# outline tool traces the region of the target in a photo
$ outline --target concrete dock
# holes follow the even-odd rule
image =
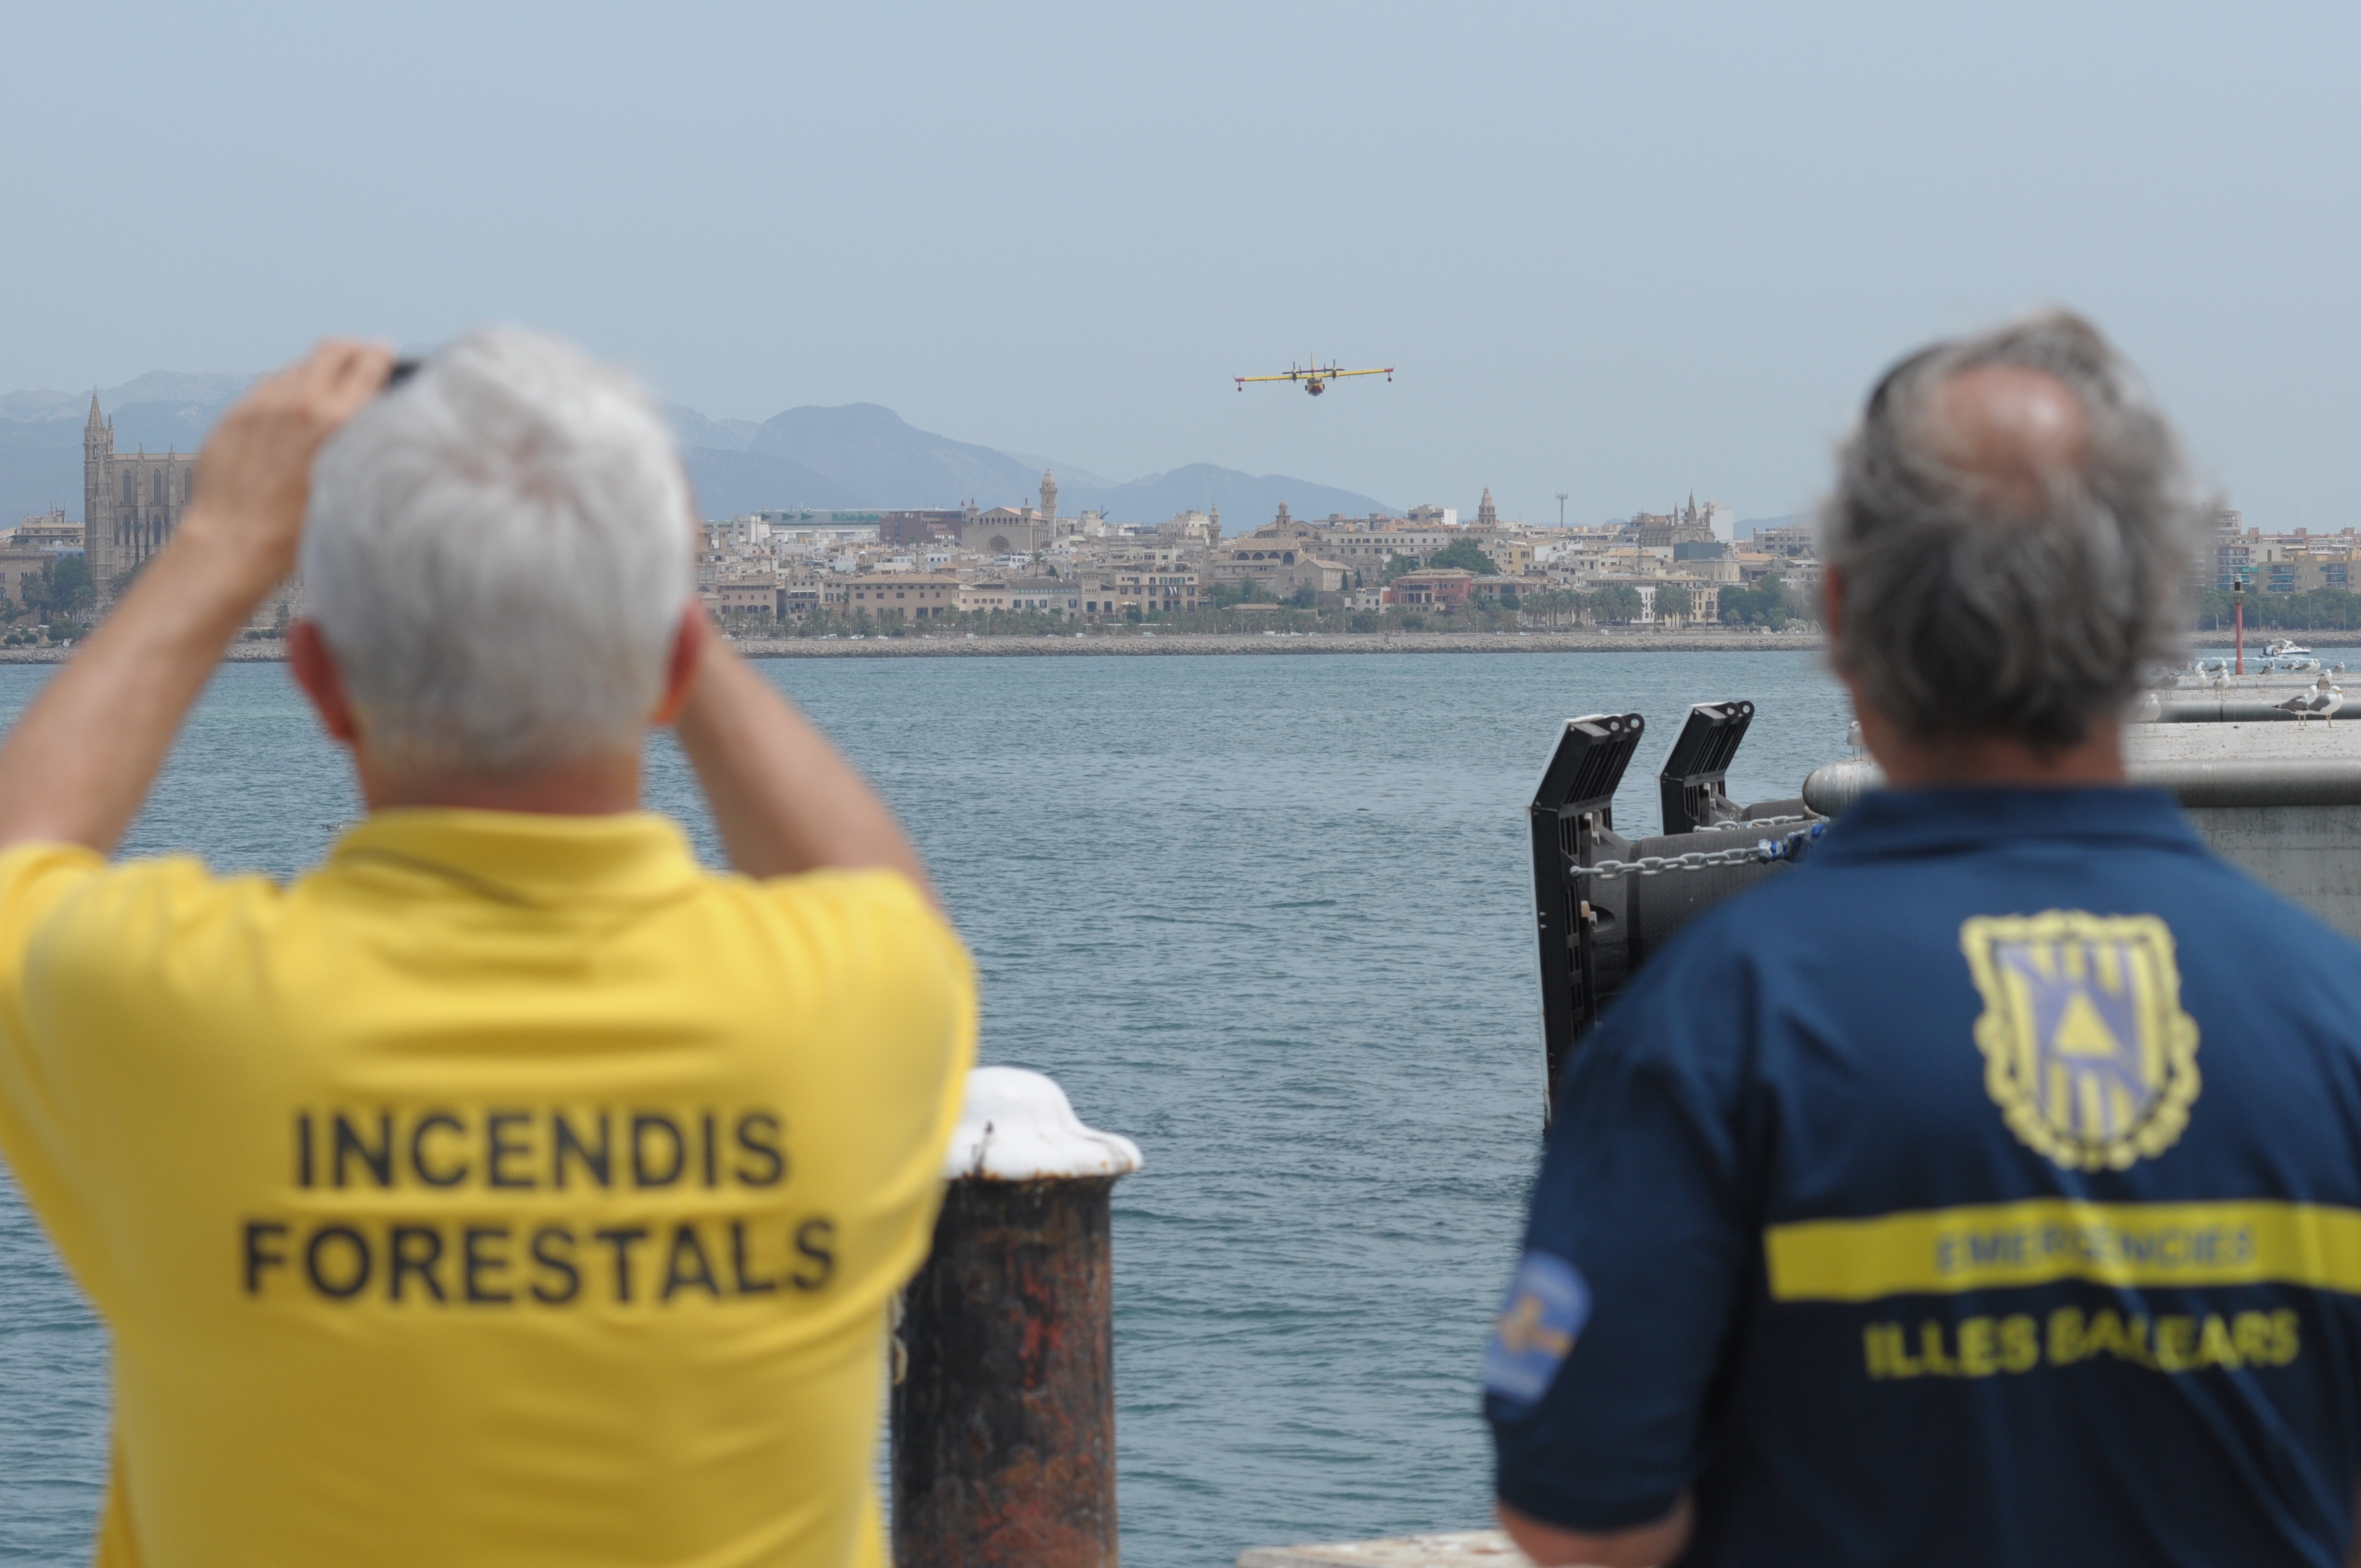
[[[2135,780],[2173,788],[2192,825],[2216,852],[2355,938],[2361,938],[2361,700],[2348,720],[2288,719],[2250,723],[2136,723],[2126,728],[2126,759]],[[2281,676],[2279,695],[2292,695],[2299,684]],[[2252,694],[2275,700],[2268,689]]]
[[[1238,1558],[1235,1568],[1531,1568],[1531,1561],[1499,1530],[1480,1530],[1322,1544],[1250,1549]]]

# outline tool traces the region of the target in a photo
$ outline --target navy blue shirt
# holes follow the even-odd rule
[[[1697,1522],[1685,1563],[1720,1564],[2342,1564],[2361,1469],[2361,948],[2210,854],[2161,792],[2085,790],[1891,792],[1866,797],[1793,873],[1706,913],[1638,977],[1569,1063],[1519,1266],[1485,1367],[1501,1498],[1537,1519],[1596,1533],[1653,1522],[1693,1489]]]

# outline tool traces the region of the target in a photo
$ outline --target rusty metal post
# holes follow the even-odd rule
[[[972,1075],[962,1123],[949,1157],[950,1183],[928,1259],[906,1290],[892,1406],[893,1541],[897,1568],[1116,1568],[1118,1553],[1113,1380],[1110,1196],[1115,1179],[1140,1167],[1138,1151],[1126,1140],[1083,1128],[1055,1082],[1023,1069],[988,1067]]]

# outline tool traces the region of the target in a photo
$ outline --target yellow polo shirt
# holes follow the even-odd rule
[[[836,872],[760,882],[701,872],[675,827],[652,815],[586,818],[415,809],[379,814],[341,839],[322,869],[285,888],[177,858],[113,867],[79,848],[27,845],[0,855],[0,1146],[61,1254],[114,1332],[115,1467],[98,1548],[101,1564],[860,1564],[885,1561],[873,1479],[887,1299],[925,1255],[975,1029],[972,971],[961,942],[903,877]]]

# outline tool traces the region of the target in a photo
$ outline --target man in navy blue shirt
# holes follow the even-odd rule
[[[1570,1060],[1521,1260],[1485,1367],[1502,1521],[1543,1564],[2343,1564],[2352,1546],[2361,1455],[2361,949],[2208,854],[2167,795],[2125,785],[2118,717],[2187,624],[2181,577],[2211,514],[2166,425],[2105,340],[2076,317],[2048,314],[1914,356],[1887,377],[1864,411],[1821,520],[1833,660],[1890,787],[1861,801],[1793,873],[1704,915],[1639,976]]]

